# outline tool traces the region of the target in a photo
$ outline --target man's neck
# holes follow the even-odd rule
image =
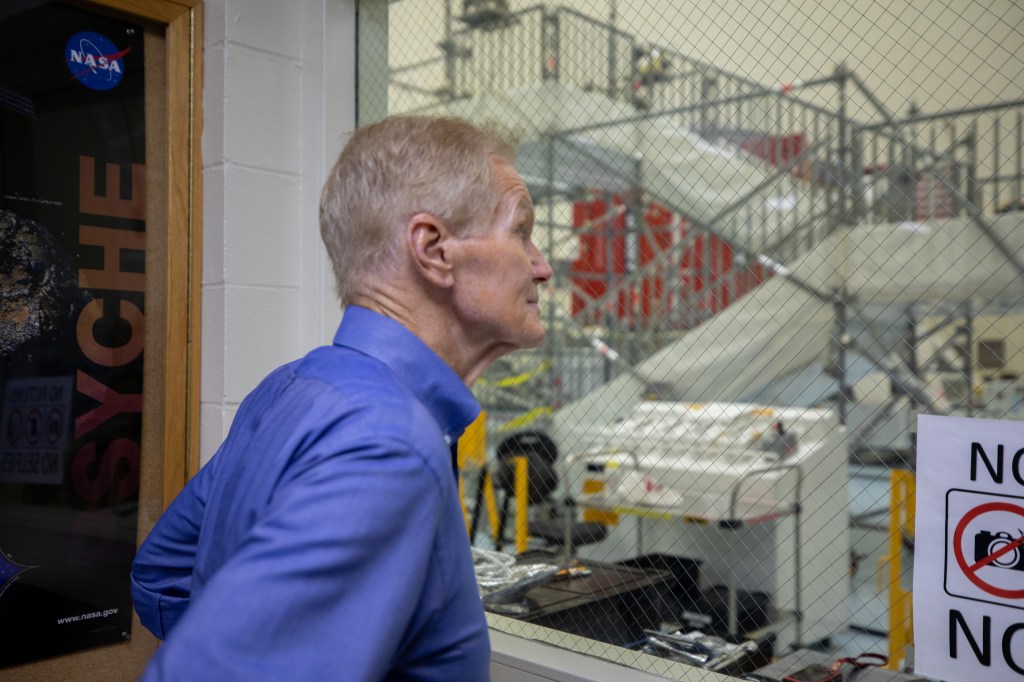
[[[437,354],[469,385],[480,375],[488,362],[481,368],[477,368],[480,363],[472,361],[472,353],[463,339],[458,338],[458,326],[450,317],[450,312],[443,302],[433,300],[426,296],[399,286],[387,285],[366,290],[351,296],[350,303],[369,309],[397,322],[414,334]]]

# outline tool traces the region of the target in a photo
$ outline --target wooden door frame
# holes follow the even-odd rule
[[[162,319],[153,321],[159,338],[147,338],[147,351],[157,345],[159,372],[146,374],[154,380],[144,399],[147,408],[158,410],[160,424],[152,424],[157,433],[144,440],[163,457],[159,488],[161,508],[165,508],[199,467],[199,430],[201,254],[202,173],[200,147],[202,124],[202,0],[80,0],[75,4],[110,11],[129,19],[164,29],[165,49],[162,55],[163,87],[150,95],[163,97],[163,112],[157,107],[147,106],[147,123],[160,139],[146,145],[161,165],[149,190],[151,211],[146,224],[155,225],[164,241],[156,268],[160,281],[146,282],[160,296]],[[150,528],[140,518],[140,527]],[[154,452],[147,460],[152,466]]]

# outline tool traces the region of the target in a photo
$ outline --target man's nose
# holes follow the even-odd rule
[[[541,283],[549,281],[553,276],[553,270],[545,257],[541,254],[539,250],[534,247],[534,257],[532,260],[534,281]]]

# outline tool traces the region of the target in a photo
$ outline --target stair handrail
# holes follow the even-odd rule
[[[668,209],[680,215],[686,216],[692,228],[688,234],[688,239],[682,240],[667,249],[659,250],[655,256],[637,270],[629,273],[629,277],[610,284],[608,289],[602,296],[589,300],[577,314],[585,319],[596,312],[609,302],[645,277],[657,274],[658,270],[666,265],[669,259],[690,246],[689,239],[694,232],[713,235],[729,243],[735,251],[740,253],[746,258],[746,262],[760,262],[775,271],[784,266],[768,256],[755,252],[723,235],[714,226],[720,224],[731,214],[745,207],[752,198],[760,194],[783,178],[789,175],[805,161],[815,149],[813,143],[778,166],[775,172],[770,174],[746,193],[728,204],[709,219],[705,220],[691,215],[659,197],[655,198]]]

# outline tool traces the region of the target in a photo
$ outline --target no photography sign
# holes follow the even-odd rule
[[[921,415],[918,420],[916,527],[913,589],[915,672],[951,682],[981,679],[1024,680],[1024,423],[1016,422]]]

